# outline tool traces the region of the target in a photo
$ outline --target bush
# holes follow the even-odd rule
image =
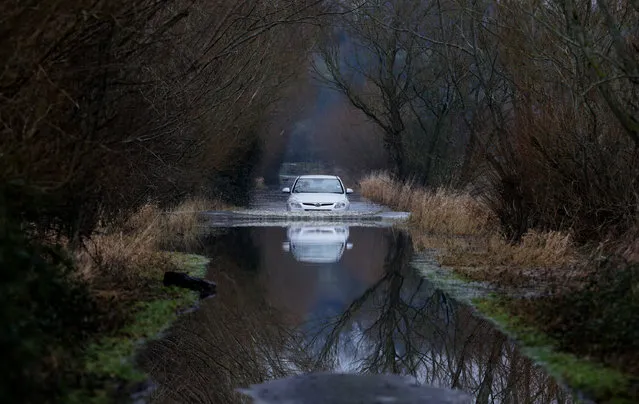
[[[0,402],[45,402],[61,392],[65,384],[64,375],[73,362],[72,353],[84,338],[98,326],[94,321],[95,308],[86,288],[74,278],[72,264],[60,246],[45,245],[26,238],[15,218],[15,213],[8,210],[6,204],[0,203],[0,266],[1,270],[0,293],[0,346],[4,363],[0,385]]]
[[[593,119],[583,106],[574,109],[560,104],[548,105],[539,108],[535,114],[522,111],[507,140],[487,156],[489,170],[484,178],[488,184],[482,195],[487,205],[499,219],[504,233],[510,240],[517,241],[531,228],[572,232],[577,242],[602,241],[619,237],[637,224],[639,196],[639,150],[625,134],[604,107],[592,106],[598,118]]]
[[[586,279],[585,284],[579,287],[573,286],[561,291],[549,298],[537,300],[527,307],[525,315],[533,318],[542,329],[561,343],[563,349],[583,355],[596,357],[603,362],[620,367],[635,374],[639,374],[639,283],[639,263],[630,263],[618,257],[610,257],[595,265]]]
[[[52,226],[75,240],[88,235],[104,221],[118,221],[151,200],[167,207],[189,195],[219,196],[232,203],[246,203],[253,167],[259,158],[258,130],[268,119],[274,102],[290,80],[302,72],[311,33],[300,24],[286,24],[286,19],[311,18],[317,10],[301,0],[288,1],[283,7],[264,0],[249,3],[226,0],[209,4],[178,1],[118,0],[88,4],[78,0],[61,0],[42,3],[11,1],[0,3],[0,15],[5,16],[0,37],[0,60],[2,64],[0,108],[0,183],[20,180],[39,192],[41,199],[31,221],[48,230]],[[31,203],[32,194],[17,194],[25,204]]]

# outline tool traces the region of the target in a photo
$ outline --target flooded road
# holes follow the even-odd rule
[[[301,223],[285,227],[243,227],[218,229],[205,239],[200,253],[212,259],[207,277],[218,283],[218,295],[202,302],[199,310],[182,316],[163,338],[150,343],[140,356],[140,363],[158,386],[149,401],[159,403],[234,403],[249,402],[234,389],[303,372],[327,371],[359,373],[389,373],[412,376],[423,384],[460,389],[472,395],[478,403],[572,403],[572,396],[520,353],[516,346],[484,320],[474,317],[470,308],[453,300],[422,277],[411,267],[412,243],[407,233],[393,228],[348,226],[337,223],[319,226]]]
[[[263,212],[285,212],[285,202],[289,194],[284,194],[272,189],[257,190],[253,196],[252,201],[248,208],[252,211]],[[388,209],[381,205],[372,202],[362,197],[359,193],[356,192],[348,196],[350,203],[350,213],[362,213],[382,211]]]

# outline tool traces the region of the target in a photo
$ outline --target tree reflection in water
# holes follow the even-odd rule
[[[218,295],[203,302],[200,310],[181,317],[161,340],[151,342],[140,356],[139,362],[158,386],[150,401],[160,403],[236,403],[247,402],[246,398],[233,390],[238,387],[312,370],[312,361],[304,351],[301,335],[295,330],[284,325],[279,314],[266,303],[262,288],[255,274],[234,266],[234,262],[226,257],[213,261],[211,269],[218,284]]]
[[[433,288],[430,283],[416,275],[409,265],[412,253],[412,243],[405,232],[392,231],[388,235],[393,239],[385,259],[385,275],[358,298],[354,300],[342,315],[327,322],[312,333],[310,347],[315,353],[316,367],[332,369],[345,369],[352,372],[409,374],[417,378],[421,383],[461,389],[475,395],[477,403],[571,403],[573,397],[520,352],[515,345],[484,320],[474,317],[470,308],[450,299],[441,291]]]
[[[316,280],[311,269],[302,266],[281,250],[281,229],[272,231],[253,229],[245,247],[263,249],[258,267],[235,255],[239,252],[246,255],[245,248],[216,249],[210,273],[218,284],[219,295],[204,302],[200,310],[181,317],[164,338],[149,344],[140,357],[140,363],[158,385],[151,401],[162,403],[232,403],[246,400],[233,389],[297,373],[324,370],[370,373],[391,373],[411,375],[426,384],[461,389],[474,395],[478,403],[572,403],[572,397],[528,359],[521,355],[516,346],[485,321],[474,317],[471,308],[450,299],[410,269],[412,242],[405,232],[390,229],[385,232],[387,250],[380,275],[381,263],[363,288],[357,290],[355,299],[348,298],[339,315],[325,314],[311,320],[308,312],[314,303],[305,300],[320,299],[311,290]],[[378,247],[380,233],[366,230],[355,244],[367,254]],[[290,289],[303,288],[295,293],[283,293],[280,284]],[[290,302],[273,306],[275,296]],[[347,287],[340,284],[331,284],[332,288]],[[327,269],[319,266],[317,274]],[[371,246],[364,245],[363,240],[368,240]],[[299,300],[303,293],[309,298]]]

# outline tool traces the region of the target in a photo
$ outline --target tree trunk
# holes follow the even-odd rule
[[[390,107],[390,127],[387,128],[385,136],[385,144],[393,171],[399,180],[405,180],[408,174],[407,169],[405,155],[402,138],[403,132],[405,127],[402,118],[400,109],[394,104]]]
[[[408,173],[407,173],[405,161],[405,156],[401,134],[402,133],[386,133],[384,137],[385,147],[388,157],[390,166],[393,174],[397,179],[402,180],[406,179]]]
[[[430,178],[432,174],[434,161],[439,159],[438,158],[434,158],[439,141],[441,130],[442,122],[445,116],[436,116],[437,122],[428,148],[427,153],[426,171],[423,176],[423,183],[427,184],[432,185],[433,181]]]
[[[472,160],[474,156],[476,147],[476,135],[474,126],[471,126],[469,138],[468,142],[465,149],[461,171],[460,176],[461,178],[460,185],[464,184],[472,179],[471,168]]]

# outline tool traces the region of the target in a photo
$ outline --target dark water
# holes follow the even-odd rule
[[[473,316],[471,309],[456,302],[418,275],[409,265],[412,254],[411,240],[407,234],[395,229],[334,226],[318,228],[300,225],[294,228],[267,227],[225,229],[223,234],[209,237],[200,252],[212,258],[207,278],[218,282],[218,296],[203,302],[200,310],[181,317],[165,338],[151,343],[139,359],[158,386],[150,402],[167,403],[224,403],[247,402],[233,389],[268,380],[310,371],[338,371],[411,375],[426,384],[461,389],[471,394],[478,403],[572,403],[572,397],[518,351],[516,346],[486,322]]]

